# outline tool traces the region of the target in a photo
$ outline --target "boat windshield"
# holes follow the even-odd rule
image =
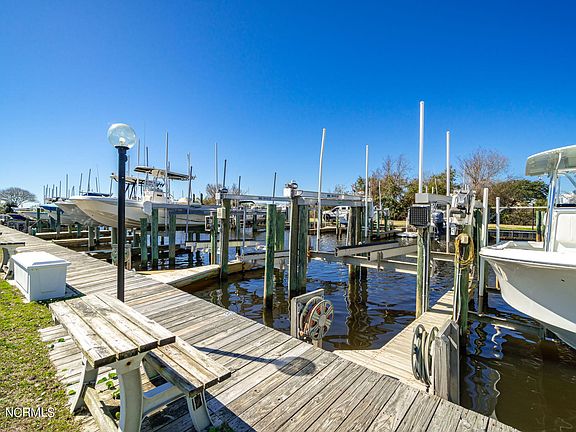
[[[576,207],[576,171],[570,172],[563,172],[558,174],[557,186],[556,201],[556,206],[561,207]]]

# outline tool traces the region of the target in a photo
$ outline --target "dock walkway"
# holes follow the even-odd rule
[[[134,272],[127,272],[125,298],[127,304],[159,323],[232,371],[232,377],[210,389],[207,395],[208,407],[216,424],[226,423],[234,430],[288,431],[299,430],[328,431],[385,431],[428,430],[505,431],[513,429],[494,420],[416,389],[395,379],[303,342],[170,286]],[[114,295],[116,286],[116,268],[106,263],[0,225],[3,239],[27,242],[21,251],[45,251],[71,262],[66,280],[70,287],[83,294],[102,292]],[[50,356],[61,381],[72,389],[78,384],[80,355],[74,344],[64,334],[61,327],[55,326],[41,332],[45,341],[54,341]],[[185,402],[181,399],[146,419],[144,431],[176,431],[193,430]],[[96,427],[90,416],[81,419],[84,431],[95,431]]]
[[[381,373],[394,377],[409,385],[422,390],[426,390],[425,385],[414,377],[411,366],[412,341],[415,327],[422,324],[428,332],[435,326],[440,329],[446,321],[450,320],[452,315],[453,295],[453,289],[445,294],[426,312],[407,326],[381,348],[372,350],[340,350],[334,351],[337,355]]]

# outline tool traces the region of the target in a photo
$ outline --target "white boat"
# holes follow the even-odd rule
[[[176,214],[176,226],[204,226],[206,216],[217,207],[202,205],[198,203],[189,203],[186,198],[176,201],[170,198],[161,187],[158,179],[179,180],[187,180],[189,176],[151,167],[135,167],[136,172],[144,173],[148,176],[152,176],[154,180],[147,180],[143,182],[147,188],[140,199],[126,199],[125,206],[126,228],[139,228],[141,218],[148,218],[152,213],[152,208],[158,208],[159,224],[167,223],[169,213]],[[84,213],[102,225],[117,228],[118,200],[114,197],[82,196],[75,196],[68,199]]]
[[[550,180],[548,200],[548,209],[544,242],[509,241],[482,248],[480,254],[493,268],[500,284],[502,296],[508,304],[539,321],[546,327],[555,333],[572,348],[576,349],[576,144],[536,154],[528,158],[526,166],[526,175],[537,176],[548,175]]]
[[[22,208],[24,207],[14,208],[14,212],[22,216],[31,221],[36,221],[39,215],[40,220],[47,221],[49,220],[49,213],[39,206],[37,207]],[[41,210],[38,214],[38,207]]]
[[[97,226],[102,225],[90,217],[79,208],[76,204],[69,200],[64,201],[58,201],[53,203],[58,207],[64,212],[64,216],[71,221],[72,224],[77,223],[83,226]],[[103,196],[102,194],[98,194],[94,196]]]

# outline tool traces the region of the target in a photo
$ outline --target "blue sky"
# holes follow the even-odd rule
[[[243,184],[251,193],[270,194],[275,170],[280,184],[295,178],[304,189],[316,189],[321,129],[327,127],[324,173],[325,190],[339,183],[349,185],[364,171],[364,145],[370,144],[370,169],[376,168],[387,155],[405,154],[417,174],[419,100],[426,101],[425,172],[444,170],[444,130],[451,129],[453,162],[480,146],[499,150],[511,159],[510,175],[522,175],[526,157],[535,152],[576,142],[576,55],[576,7],[570,2],[440,2],[180,1],[0,1],[0,136],[1,154],[0,187],[21,186],[41,195],[43,184],[59,184],[68,172],[71,184],[77,185],[80,173],[99,170],[102,187],[108,189],[107,175],[116,169],[116,152],[105,140],[109,123],[128,122],[150,149],[150,160],[160,167],[164,162],[164,133],[169,131],[172,168],[185,171],[188,151],[197,177],[193,187],[197,193],[214,180],[213,145],[218,141],[221,165],[228,158],[228,179],[235,180],[241,175]]]

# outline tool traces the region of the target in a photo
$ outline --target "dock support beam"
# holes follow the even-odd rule
[[[228,260],[229,246],[230,224],[230,219],[231,201],[228,199],[224,199],[222,203],[222,207],[223,211],[221,241],[221,246],[220,279],[227,279],[228,275]]]
[[[148,265],[148,247],[147,243],[148,231],[147,233],[148,227],[148,222],[147,218],[140,218],[140,255],[141,259],[140,261],[141,265],[141,269],[146,269]]]
[[[416,301],[416,318],[419,317],[428,310],[429,306],[430,258],[430,231],[428,227],[424,228],[418,228],[417,247],[417,278]]]
[[[266,309],[271,309],[273,305],[274,277],[274,263],[276,239],[276,233],[277,229],[276,222],[276,204],[268,204],[267,208],[266,229],[266,252],[265,263],[264,286],[264,305]]]
[[[153,207],[152,211],[151,232],[151,240],[150,238],[151,245],[151,259],[153,268],[157,268],[158,266],[159,255],[158,248],[158,209]]]
[[[470,254],[470,241],[472,238],[472,229],[471,225],[466,225],[460,237],[459,248],[454,252],[457,256],[457,261],[454,269],[455,273],[454,278],[455,283],[454,290],[455,294],[454,296],[455,302],[453,310],[453,319],[458,322],[461,336],[467,331],[468,322],[469,294],[469,268],[472,263],[468,263],[464,265],[461,264],[462,259],[466,260]]]
[[[299,219],[298,246],[298,283],[299,293],[302,294],[306,292],[306,283],[308,259],[308,253],[309,213],[309,206],[301,205],[298,213]]]
[[[290,226],[289,249],[288,283],[289,294],[290,298],[299,295],[298,274],[298,260],[299,252],[298,254],[299,211],[298,198],[292,198],[290,209]]]
[[[88,228],[88,250],[94,250],[94,227],[90,226]]]
[[[214,210],[211,214],[210,242],[210,264],[217,264],[217,257],[218,235],[218,223],[217,214]]]
[[[176,214],[171,213],[169,216],[169,266],[171,267],[175,266],[176,256]]]

